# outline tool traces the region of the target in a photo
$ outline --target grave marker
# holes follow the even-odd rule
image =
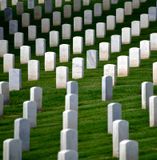
[[[36,56],[43,56],[46,50],[46,40],[43,38],[37,38],[35,42],[35,50]]]
[[[10,69],[9,72],[9,90],[12,91],[17,91],[21,89],[22,87],[22,76],[21,69],[17,69],[13,68],[15,69]]]
[[[23,118],[27,119],[29,122],[31,128],[35,128],[37,125],[37,105],[35,101],[25,101],[23,104]]]
[[[128,76],[129,72],[129,60],[128,56],[118,56],[117,61],[117,73],[118,77],[123,77]]]
[[[45,63],[44,61],[45,65],[45,71],[54,71],[56,66],[56,53],[54,52],[46,52],[45,55]]]
[[[28,63],[28,81],[39,80],[40,74],[40,65],[38,60],[29,60]]]
[[[7,73],[7,71],[8,73],[10,69],[14,68],[15,64],[15,58],[14,54],[4,54],[3,59],[3,72]]]
[[[3,142],[3,160],[22,160],[22,145],[21,140],[17,139],[8,139],[4,141]]]
[[[14,138],[17,139],[21,140],[22,144],[22,150],[25,151],[29,151],[30,145],[30,125],[28,120],[23,118],[19,118],[15,120],[14,123]]]
[[[9,87],[9,83],[4,81],[1,81],[0,84],[0,94],[4,95],[3,96],[4,104],[8,104],[10,98]]]
[[[118,159],[119,155],[120,147],[120,142],[129,138],[129,123],[125,120],[115,120],[113,123],[113,131],[112,136],[113,152],[113,157],[117,157]]]
[[[42,101],[43,93],[43,91],[41,87],[32,87],[30,90],[30,101],[32,101],[36,102],[38,112],[39,111],[43,110],[42,109],[42,103],[43,99]]]
[[[79,57],[76,57],[72,59],[72,78],[75,79],[80,79],[84,77],[84,59]]]
[[[61,138],[60,140],[61,150],[72,150],[77,151],[78,145],[78,135],[76,130],[74,129],[63,129],[61,132]]]
[[[151,82],[143,82],[141,85],[141,97],[142,109],[149,109],[149,99],[153,94],[154,90],[153,92],[154,88],[153,90],[153,83]]]
[[[111,100],[112,98],[112,91],[113,93],[112,89],[113,90],[112,82],[113,84],[112,79],[112,77],[110,76],[103,76],[102,79],[102,101]]]
[[[138,142],[131,140],[124,140],[120,142],[120,153],[119,160],[138,160],[139,158],[138,151],[139,153],[138,148]]]
[[[108,133],[112,134],[113,130],[113,122],[116,120],[120,120],[122,116],[121,109],[121,107],[122,109],[121,104],[117,103],[110,103],[107,108],[108,112],[107,117],[108,115]]]
[[[114,86],[116,82],[116,78],[117,74],[116,65],[112,64],[108,64],[104,65],[104,74],[102,75],[107,76],[111,76],[112,78],[112,83],[113,81],[112,85]]]
[[[56,88],[60,89],[65,88],[66,88],[66,84],[69,78],[68,79],[69,75],[69,72],[68,67],[62,66],[58,66],[60,67],[56,67]]]
[[[96,69],[97,67],[98,59],[98,55],[97,50],[87,50],[87,56],[86,60],[88,61],[86,63],[87,67],[86,65],[87,69]]]

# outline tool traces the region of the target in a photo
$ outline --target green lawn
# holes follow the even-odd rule
[[[149,29],[143,30],[140,37],[133,38],[131,45],[123,45],[121,53],[116,53],[111,55],[111,59],[109,61],[99,62],[98,68],[94,70],[89,70],[85,69],[85,78],[78,80],[79,86],[79,122],[78,131],[79,141],[78,145],[79,157],[80,160],[108,160],[117,159],[112,157],[112,136],[107,134],[107,104],[111,102],[118,102],[122,104],[122,117],[129,122],[129,128],[130,138],[139,142],[139,148],[140,160],[155,160],[157,156],[157,128],[150,128],[148,121],[148,110],[141,110],[141,98],[140,94],[141,84],[144,81],[152,81],[152,63],[157,61],[157,52],[152,52],[150,59],[141,61],[141,66],[138,68],[131,68],[128,77],[121,78],[117,78],[117,83],[113,91],[113,101],[101,102],[101,78],[103,74],[103,64],[113,63],[116,64],[117,56],[122,55],[128,55],[128,51],[130,47],[138,47],[140,40],[149,39],[149,34],[157,31],[157,22],[151,24]],[[22,106],[23,102],[29,99],[30,88],[34,86],[39,86],[43,88],[43,110],[38,115],[37,128],[31,129],[31,144],[29,152],[23,152],[23,160],[56,160],[58,151],[60,150],[60,132],[62,128],[62,112],[64,111],[64,107],[66,90],[64,89],[59,90],[55,88],[55,72],[44,72],[44,57],[36,57],[34,53],[35,51],[34,42],[28,42],[27,37],[27,30],[20,27],[20,31],[25,31],[25,45],[31,45],[32,53],[32,59],[39,59],[41,64],[40,75],[40,81],[29,82],[27,79],[27,65],[19,65],[19,50],[15,50],[13,46],[13,36],[8,36],[8,23],[3,22],[3,11],[0,14],[1,19],[0,26],[5,26],[5,39],[9,39],[9,52],[16,54],[16,67],[22,69],[22,78],[23,82],[21,91],[11,92],[10,97],[10,103],[4,108],[4,116],[0,117],[0,159],[2,159],[3,142],[5,139],[13,137],[14,120],[22,116]],[[81,56],[85,58],[86,56],[86,50],[91,49],[98,49],[98,44],[103,41],[110,41],[110,36],[113,34],[121,34],[121,27],[130,26],[132,20],[139,20],[141,13],[147,13],[148,7],[154,5],[155,7],[156,0],[150,0],[146,3],[142,4],[140,9],[134,11],[132,16],[127,16],[124,24],[120,24],[116,25],[116,31],[108,32],[104,39],[97,39],[95,45],[91,47],[85,47]],[[115,14],[115,9],[119,7],[123,7],[125,1],[120,0],[119,4],[112,6],[111,11],[105,12],[101,18],[95,18],[93,24],[88,26],[85,26],[84,29],[91,28],[95,28],[97,22],[106,21],[106,15]],[[40,21],[33,21],[33,16],[32,11],[24,10],[31,13],[31,24],[36,24],[38,27],[38,37],[45,37],[48,45],[49,34],[40,34]],[[47,44],[47,51],[55,51],[57,55],[57,66],[61,65],[68,66],[70,70],[69,79],[72,80],[71,75],[71,62],[62,64],[58,63],[58,48],[50,48]],[[4,80],[8,82],[8,74],[3,74],[3,61],[0,57],[0,81]],[[72,44],[72,39],[68,41],[62,41],[60,36],[60,43],[65,43]],[[73,36],[79,35],[84,37],[84,31],[80,33],[72,33]],[[64,20],[63,18],[62,23],[72,23],[72,19]],[[79,15],[83,16],[83,8],[81,12],[73,14],[73,16]],[[53,27],[53,30],[61,31],[61,27]],[[93,3],[101,1],[99,0],[93,0],[90,8],[93,8]],[[52,17],[49,15],[43,15],[43,17]],[[14,19],[18,18],[21,21],[20,17],[14,16]],[[155,92],[157,95],[157,87],[155,87]],[[76,56],[71,54],[71,58]]]

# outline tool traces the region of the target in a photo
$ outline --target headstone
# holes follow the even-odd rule
[[[104,38],[106,34],[106,30],[105,23],[101,22],[97,22],[99,23],[96,23],[96,37],[99,38]]]
[[[35,25],[31,25],[29,26],[28,27],[28,40],[31,41],[35,41],[35,40],[37,36],[37,27]]]
[[[34,20],[40,20],[42,17],[42,10],[41,6],[35,6],[34,9]]]
[[[17,139],[8,139],[4,141],[3,142],[3,160],[22,160],[22,145],[21,140]]]
[[[7,0],[1,0],[0,3],[0,10],[3,11],[7,8]]]
[[[43,18],[41,21],[41,33],[48,33],[50,30],[50,19],[48,18]]]
[[[12,20],[13,16],[13,13],[12,8],[7,7],[7,8],[4,9],[4,17],[5,21],[9,21]]]
[[[56,67],[56,88],[60,89],[65,88],[66,88],[66,84],[69,78],[69,72],[68,67],[62,66],[58,66],[60,67]]]
[[[82,54],[83,50],[83,37],[78,36],[74,36],[76,37],[73,37],[73,54]]]
[[[43,93],[42,88],[40,87],[32,87],[30,90],[30,101],[35,101],[37,106],[37,110],[40,111],[42,110],[42,103],[43,99],[42,101]]]
[[[22,27],[28,27],[30,24],[30,14],[28,13],[23,13],[22,16]]]
[[[74,129],[63,129],[61,132],[61,136],[60,140],[61,150],[72,150],[77,151],[78,147],[78,134],[76,130]]]
[[[38,4],[44,4],[44,0],[38,0]]]
[[[28,9],[34,9],[35,3],[35,1],[33,0],[29,0],[27,1]]]
[[[26,46],[24,45],[20,47],[20,63],[23,64],[27,64],[28,62],[31,58],[31,50],[30,46]]]
[[[111,52],[114,53],[122,51],[121,50],[121,36],[119,35],[112,35],[111,38]]]
[[[150,45],[151,51],[156,51],[157,49],[157,33],[153,33],[151,34],[150,35]]]
[[[122,28],[122,35],[121,33],[122,39],[122,44],[130,44],[131,42],[131,28],[127,27],[123,27],[125,28]]]
[[[8,104],[10,96],[9,89],[9,83],[4,81],[1,81],[0,84],[0,94],[4,95],[3,96],[4,104]]]
[[[151,96],[149,99],[149,125],[150,127],[154,127],[157,126],[157,106],[156,108],[157,104],[157,96]]]
[[[98,17],[102,16],[102,3],[95,3],[94,6],[94,17]]]
[[[22,14],[24,11],[24,3],[22,2],[17,2],[16,7],[16,14],[18,15],[22,15]]]
[[[117,4],[119,0],[111,0],[111,4]]]
[[[0,116],[4,115],[3,114],[4,103],[4,99],[2,94],[0,94]]]
[[[113,87],[112,82],[113,84],[112,80],[113,81],[111,76],[103,76],[102,79],[102,101],[111,100],[112,98]]]
[[[74,25],[73,23],[74,30],[73,28],[74,32],[77,32],[82,31],[83,26],[82,28],[83,23],[82,25],[83,21],[82,23],[82,17],[74,17]]]
[[[128,76],[129,72],[129,60],[128,56],[118,56],[117,61],[117,73],[118,77],[124,77]]]
[[[152,68],[153,72],[153,76],[152,74],[153,78],[153,84],[156,85],[157,85],[157,73],[156,75],[157,67],[157,62],[154,62],[153,65],[153,70]]]
[[[106,29],[109,30],[115,30],[116,24],[116,20],[115,16],[111,15],[108,15],[106,18]]]
[[[37,125],[37,105],[35,101],[25,101],[23,104],[23,118],[27,119],[29,122],[31,128],[35,128]]]
[[[4,28],[2,27],[0,27],[0,40],[3,40],[4,38]]]
[[[3,59],[3,72],[6,72],[4,73],[9,72],[10,69],[14,68],[15,64],[15,55],[13,54],[4,54]]]
[[[129,67],[139,67],[140,65],[140,49],[137,47],[133,47],[129,49]]]
[[[120,142],[129,138],[129,123],[125,120],[115,120],[113,123],[113,129],[112,136],[113,152],[113,157],[117,157],[118,159],[119,155],[120,147]]]
[[[14,123],[14,138],[16,139],[20,139],[22,143],[22,150],[25,151],[29,151],[30,145],[30,125],[28,120],[23,118],[19,118],[15,120]]]
[[[140,17],[140,25],[141,29],[144,29],[149,28],[149,18],[148,14],[141,14]]]
[[[3,57],[4,54],[8,53],[8,41],[6,40],[0,40],[0,47],[1,45],[0,50],[0,57]]]
[[[94,45],[95,41],[95,30],[93,29],[88,29],[86,30],[85,31],[85,44],[86,46],[90,46]]]
[[[71,39],[71,24],[63,24],[62,27],[62,40],[66,40]]]
[[[107,113],[108,111],[107,115],[108,119],[107,117],[108,121],[108,133],[111,134],[112,134],[113,130],[113,122],[116,120],[120,120],[122,116],[121,113],[122,115],[121,111],[122,113],[121,109],[121,107],[122,109],[121,104],[117,103],[110,103],[107,108]]]
[[[132,6],[132,2],[130,1],[128,1],[124,3],[124,14],[127,15],[132,15],[133,10]]]
[[[72,14],[72,6],[67,4],[65,5],[64,6],[63,10],[64,14],[64,18],[71,18]]]
[[[140,0],[132,0],[132,5],[133,9],[137,9],[140,8]]]
[[[141,32],[140,23],[140,21],[132,21],[131,24],[131,35],[134,36],[140,36]]]
[[[81,9],[81,0],[73,0],[73,11],[75,12],[79,12]]]
[[[57,11],[54,11],[53,14],[53,26],[57,26],[61,25],[61,12]]]
[[[14,35],[14,46],[17,50],[18,49],[24,44],[24,33],[20,32],[16,32]]]
[[[156,21],[157,19],[157,8],[155,7],[149,7],[148,9],[149,21],[152,22]]]
[[[77,112],[73,110],[67,110],[63,112],[63,129],[76,129],[77,131],[78,127],[78,112]]]
[[[73,110],[77,112],[78,112],[78,96],[79,95],[75,94],[71,93],[73,94],[67,94],[65,97],[65,110]]]
[[[91,1],[92,0],[83,0],[83,6],[89,6]]]
[[[108,61],[110,57],[110,43],[106,42],[102,42],[100,43],[99,44],[99,60],[101,61],[105,61],[103,60]]]
[[[141,54],[141,59],[148,59],[150,56],[150,41],[146,40],[142,40],[141,42],[140,40],[140,54],[141,52],[140,56]]]
[[[18,21],[16,20],[10,20],[9,23],[9,34],[13,35],[14,33],[18,32]]]
[[[119,160],[138,160],[139,158],[138,143],[138,142],[131,140],[124,140],[120,142],[120,151]]]
[[[98,55],[97,50],[87,50],[87,52],[86,65],[87,69],[96,69],[97,68],[98,60]]]
[[[116,11],[116,23],[124,23],[124,17],[125,19],[124,12],[124,8],[117,8]]]
[[[62,0],[55,0],[55,7],[57,8],[62,7]]]
[[[45,71],[54,71],[56,66],[56,53],[54,52],[46,52],[45,55],[45,63],[44,61],[45,65]]]
[[[103,10],[105,11],[110,10],[111,5],[111,1],[109,0],[102,0]]]
[[[35,42],[35,50],[36,56],[43,56],[46,50],[46,40],[43,38],[37,38]]]
[[[78,160],[78,153],[76,151],[72,150],[63,150],[59,152],[58,155],[58,160],[70,160],[70,159],[74,160]]]
[[[61,44],[59,47],[59,61],[62,62],[68,62],[70,58],[70,45],[66,44]]]
[[[116,82],[116,78],[117,74],[116,65],[112,64],[108,64],[104,65],[104,74],[102,75],[107,76],[111,76],[112,78],[112,85],[114,86]]]
[[[68,81],[67,84],[67,94],[74,94],[78,95],[78,82],[76,81]]]
[[[49,46],[52,47],[57,47],[59,44],[59,32],[57,31],[50,31],[49,34]]]
[[[53,9],[52,5],[52,1],[50,0],[44,0],[45,8],[45,13],[47,14],[52,13],[52,9]],[[61,0],[57,0],[59,1]]]
[[[85,10],[84,13],[84,25],[88,25],[92,24],[93,20],[93,15],[92,10]]]
[[[38,60],[29,60],[28,63],[28,81],[38,80],[40,76],[40,65]]]
[[[17,91],[21,89],[22,87],[22,76],[21,69],[17,69],[13,68],[15,69],[10,69],[9,72],[9,90],[12,91]]]
[[[152,90],[154,90],[153,85],[153,83],[151,82],[143,82],[141,85],[141,95],[142,109],[149,109],[149,99],[153,94],[154,91]]]
[[[12,0],[12,5],[17,5],[18,1],[19,0]]]
[[[84,59],[79,57],[76,57],[72,59],[72,78],[75,79],[80,79],[84,77]]]

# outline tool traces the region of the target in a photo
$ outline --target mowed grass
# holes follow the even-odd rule
[[[149,121],[148,110],[141,110],[141,95],[140,97],[141,83],[144,81],[152,81],[152,63],[157,61],[157,52],[152,52],[149,60],[142,60],[139,68],[130,68],[129,77],[117,78],[117,83],[113,91],[113,100],[104,102],[101,101],[101,78],[103,74],[103,68],[104,64],[112,63],[117,64],[117,56],[122,55],[128,55],[129,47],[139,47],[140,40],[149,39],[149,34],[157,31],[156,22],[150,25],[149,29],[143,30],[140,37],[135,37],[130,45],[123,45],[122,52],[118,53],[112,54],[109,61],[99,62],[97,69],[93,70],[89,70],[85,69],[85,75],[83,79],[78,80],[79,86],[79,116],[78,137],[79,141],[78,144],[79,160],[111,160],[117,159],[112,157],[112,136],[107,134],[107,105],[111,102],[118,102],[122,104],[122,112],[123,118],[129,122],[129,129],[130,139],[137,140],[139,143],[139,148],[140,160],[155,160],[157,156],[157,128],[149,128]],[[60,150],[60,132],[62,128],[62,113],[64,109],[66,89],[57,90],[55,86],[55,72],[44,72],[44,57],[35,57],[35,42],[28,42],[27,37],[27,29],[19,27],[19,31],[24,31],[25,35],[25,45],[31,45],[32,53],[32,59],[38,59],[40,62],[40,80],[31,82],[27,81],[27,65],[19,65],[19,50],[15,50],[13,46],[13,36],[8,36],[8,23],[3,22],[3,12],[0,13],[1,18],[0,25],[5,27],[5,39],[9,39],[9,52],[16,54],[16,67],[22,69],[22,90],[10,93],[10,103],[4,108],[4,116],[0,117],[0,159],[2,159],[3,146],[3,142],[5,139],[13,137],[14,119],[22,117],[22,106],[24,101],[29,100],[30,88],[34,86],[39,86],[43,88],[43,109],[38,114],[37,128],[31,129],[30,150],[29,152],[23,152],[23,160],[56,160],[58,151]],[[115,31],[107,32],[105,39],[96,39],[96,45],[89,47],[84,47],[83,55],[71,55],[71,59],[77,56],[86,57],[86,50],[91,49],[98,49],[99,42],[110,41],[110,36],[113,34],[121,34],[121,27],[130,26],[132,20],[139,20],[140,14],[143,13],[147,13],[148,7],[155,4],[155,0],[151,0],[146,3],[142,4],[140,9],[134,11],[133,16],[127,16],[124,24],[118,24]],[[41,34],[40,29],[40,21],[33,21],[33,12],[26,10],[26,12],[31,12],[31,24],[36,24],[38,27],[38,37],[42,37],[46,38],[47,44],[47,51],[55,51],[57,55],[57,66],[63,65],[69,67],[69,80],[72,80],[71,75],[71,61],[68,63],[58,63],[58,59],[59,55],[58,48],[49,48],[48,41],[49,37],[48,34]],[[97,22],[106,21],[106,15],[110,14],[115,15],[115,9],[119,7],[123,7],[125,1],[122,1],[116,5],[113,5],[110,11],[103,13],[103,16],[99,18],[95,18],[93,24],[88,26],[85,26],[84,29],[91,28],[95,28],[95,23]],[[8,81],[8,74],[3,74],[3,61],[1,57],[0,62],[0,81]],[[60,43],[66,43],[72,45],[72,39],[68,41],[62,41],[60,36]],[[72,19],[67,19],[69,20],[62,19],[62,23],[72,23]],[[72,33],[73,36],[79,35],[84,37],[84,30],[80,33]],[[73,16],[83,16],[83,8],[81,12],[73,14]],[[52,27],[51,30],[57,30],[61,32],[61,27]],[[101,2],[98,0],[93,0],[90,7],[92,10],[94,2]],[[19,26],[21,21],[20,16],[13,16],[19,20]],[[52,17],[49,15],[43,15],[43,17]],[[155,94],[157,94],[157,87],[155,87]],[[26,1],[25,3],[25,9],[26,7]]]

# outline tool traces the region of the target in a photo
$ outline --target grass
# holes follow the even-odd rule
[[[157,21],[154,23],[151,23],[149,29],[142,30],[141,37],[134,37],[130,45],[123,45],[121,53],[116,53],[111,55],[111,59],[109,61],[99,62],[98,68],[94,70],[89,70],[85,69],[85,78],[78,80],[79,86],[79,123],[78,130],[79,140],[78,147],[80,160],[112,160],[117,159],[112,157],[112,136],[107,134],[107,104],[111,102],[118,102],[122,104],[122,117],[129,122],[129,130],[130,138],[139,141],[139,148],[140,160],[155,160],[157,156],[157,128],[150,128],[148,122],[148,110],[141,110],[141,104],[140,89],[142,81],[152,81],[152,63],[156,61],[157,57],[157,53],[152,51],[150,59],[146,60],[142,60],[141,64],[139,68],[131,68],[130,71],[129,76],[124,78],[117,78],[117,83],[113,91],[113,101],[101,102],[101,78],[103,74],[103,64],[113,63],[116,64],[117,55],[128,55],[128,51],[130,47],[138,47],[140,40],[149,39],[149,34],[157,31],[156,30]],[[44,57],[35,57],[35,49],[34,42],[28,42],[27,37],[27,29],[19,28],[20,31],[24,31],[25,39],[25,44],[30,45],[32,50],[32,59],[38,59],[41,65],[40,74],[40,80],[31,82],[27,81],[27,65],[20,65],[19,60],[19,50],[14,49],[13,44],[13,36],[8,35],[8,24],[1,19],[0,25],[5,27],[5,39],[9,39],[9,52],[16,54],[16,67],[22,69],[22,90],[11,92],[10,97],[10,103],[4,108],[4,116],[0,117],[0,159],[2,159],[3,142],[5,139],[13,137],[13,130],[14,120],[22,116],[22,106],[23,102],[29,99],[30,88],[34,86],[39,86],[43,88],[44,95],[43,96],[43,111],[38,113],[38,124],[37,128],[31,129],[31,143],[29,152],[23,152],[23,160],[53,160],[57,159],[57,154],[60,149],[60,132],[62,128],[62,113],[64,110],[65,96],[66,92],[65,89],[57,90],[55,87],[55,72],[44,72]],[[116,31],[108,32],[104,39],[97,39],[95,45],[91,47],[85,47],[81,57],[86,57],[86,50],[91,49],[98,49],[99,42],[106,41],[110,41],[110,36],[113,34],[121,34],[121,27],[130,26],[132,20],[139,20],[140,14],[143,13],[147,13],[148,7],[155,4],[156,0],[152,0],[142,4],[140,9],[134,11],[132,16],[127,16],[124,24],[120,24],[116,25]],[[110,11],[105,12],[102,17],[93,19],[93,25],[85,26],[84,29],[91,28],[95,28],[96,21],[97,22],[105,21],[107,15],[115,15],[115,9],[118,7],[123,7],[125,1],[121,1],[117,5],[113,5]],[[58,63],[58,48],[50,48],[47,44],[47,51],[55,51],[57,54],[57,66],[62,65],[68,66],[70,70],[69,77],[71,81],[71,61],[68,63]],[[40,34],[40,21],[33,21],[33,15],[30,9],[31,17],[31,24],[36,24],[38,29],[38,37],[45,37],[48,45],[48,34]],[[0,80],[8,81],[8,74],[3,73],[3,61],[0,57]],[[62,41],[60,36],[60,43],[72,44],[72,39],[67,41]],[[84,37],[84,31],[77,33],[72,33],[73,36],[79,35]],[[72,23],[72,19],[67,19],[69,20],[62,19],[62,23]],[[83,16],[83,8],[81,12],[73,14],[73,16]],[[89,8],[92,8],[95,2],[101,2],[98,0],[93,0]],[[21,27],[21,20],[20,16],[14,16],[14,19],[19,19],[19,24]],[[61,31],[61,27],[55,27],[52,29]],[[43,17],[52,17],[49,15],[43,15]],[[155,94],[157,94],[157,88],[155,85]],[[71,54],[71,59],[76,56]],[[3,11],[0,15],[3,19]],[[25,9],[26,7],[26,1],[25,3]],[[15,13],[15,7],[13,9]]]

